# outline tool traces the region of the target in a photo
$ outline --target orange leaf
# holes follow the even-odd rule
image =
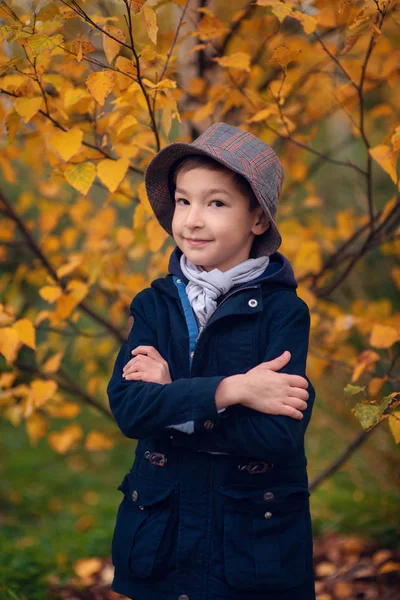
[[[378,324],[375,324],[372,330],[370,338],[370,345],[379,348],[389,348],[400,339],[399,332],[395,328]]]
[[[386,173],[388,173],[392,180],[396,184],[397,182],[397,174],[396,170],[397,164],[398,152],[394,151],[392,147],[385,145],[379,145],[369,149],[370,154]]]

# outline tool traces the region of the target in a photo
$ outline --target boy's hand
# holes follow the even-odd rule
[[[150,346],[139,346],[132,350],[133,357],[123,368],[122,376],[127,380],[133,380],[157,383],[164,384],[172,382],[170,375],[168,364],[154,347]]]
[[[245,390],[245,398],[240,400],[240,403],[251,408],[267,414],[285,415],[299,420],[303,418],[303,413],[301,412],[307,408],[307,402],[309,395],[306,389],[309,385],[307,379],[299,375],[274,372],[278,371],[288,363],[291,357],[290,352],[286,351],[281,355],[274,359],[260,364],[248,371],[244,374]]]

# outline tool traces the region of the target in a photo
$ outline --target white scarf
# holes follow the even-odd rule
[[[217,298],[221,295],[229,291],[231,287],[254,279],[261,275],[265,270],[269,263],[269,256],[265,256],[257,258],[251,258],[244,261],[224,272],[216,268],[208,272],[200,267],[192,263],[183,252],[180,261],[180,265],[183,273],[189,281],[186,287],[186,292],[190,303],[199,321],[200,327],[200,333],[205,326],[208,320],[217,308]]]

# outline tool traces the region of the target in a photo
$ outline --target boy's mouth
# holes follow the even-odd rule
[[[204,240],[193,238],[185,238],[191,246],[200,246],[205,244],[209,242],[211,240]]]

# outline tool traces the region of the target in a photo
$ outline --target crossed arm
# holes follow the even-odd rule
[[[122,432],[128,437],[139,439],[171,435],[171,427],[181,424],[192,423],[191,435],[185,435],[185,446],[197,449],[258,457],[278,462],[294,452],[303,442],[304,434],[310,419],[315,396],[315,391],[305,372],[309,333],[310,319],[307,305],[301,299],[296,305],[282,306],[271,325],[268,334],[269,343],[262,362],[272,360],[288,349],[291,353],[291,360],[279,372],[300,375],[307,379],[309,396],[307,407],[301,420],[294,419],[289,416],[266,414],[239,404],[228,406],[226,411],[219,414],[215,399],[216,391],[224,376],[187,378],[171,381],[168,365],[156,349],[157,341],[156,334],[147,322],[139,293],[131,304],[131,313],[134,318],[134,324],[128,338],[121,348],[115,363],[112,377],[107,388],[111,410]],[[127,364],[134,355],[138,373],[131,378],[124,378],[124,373],[129,371]],[[207,429],[204,424],[211,420],[214,424],[213,429]]]

